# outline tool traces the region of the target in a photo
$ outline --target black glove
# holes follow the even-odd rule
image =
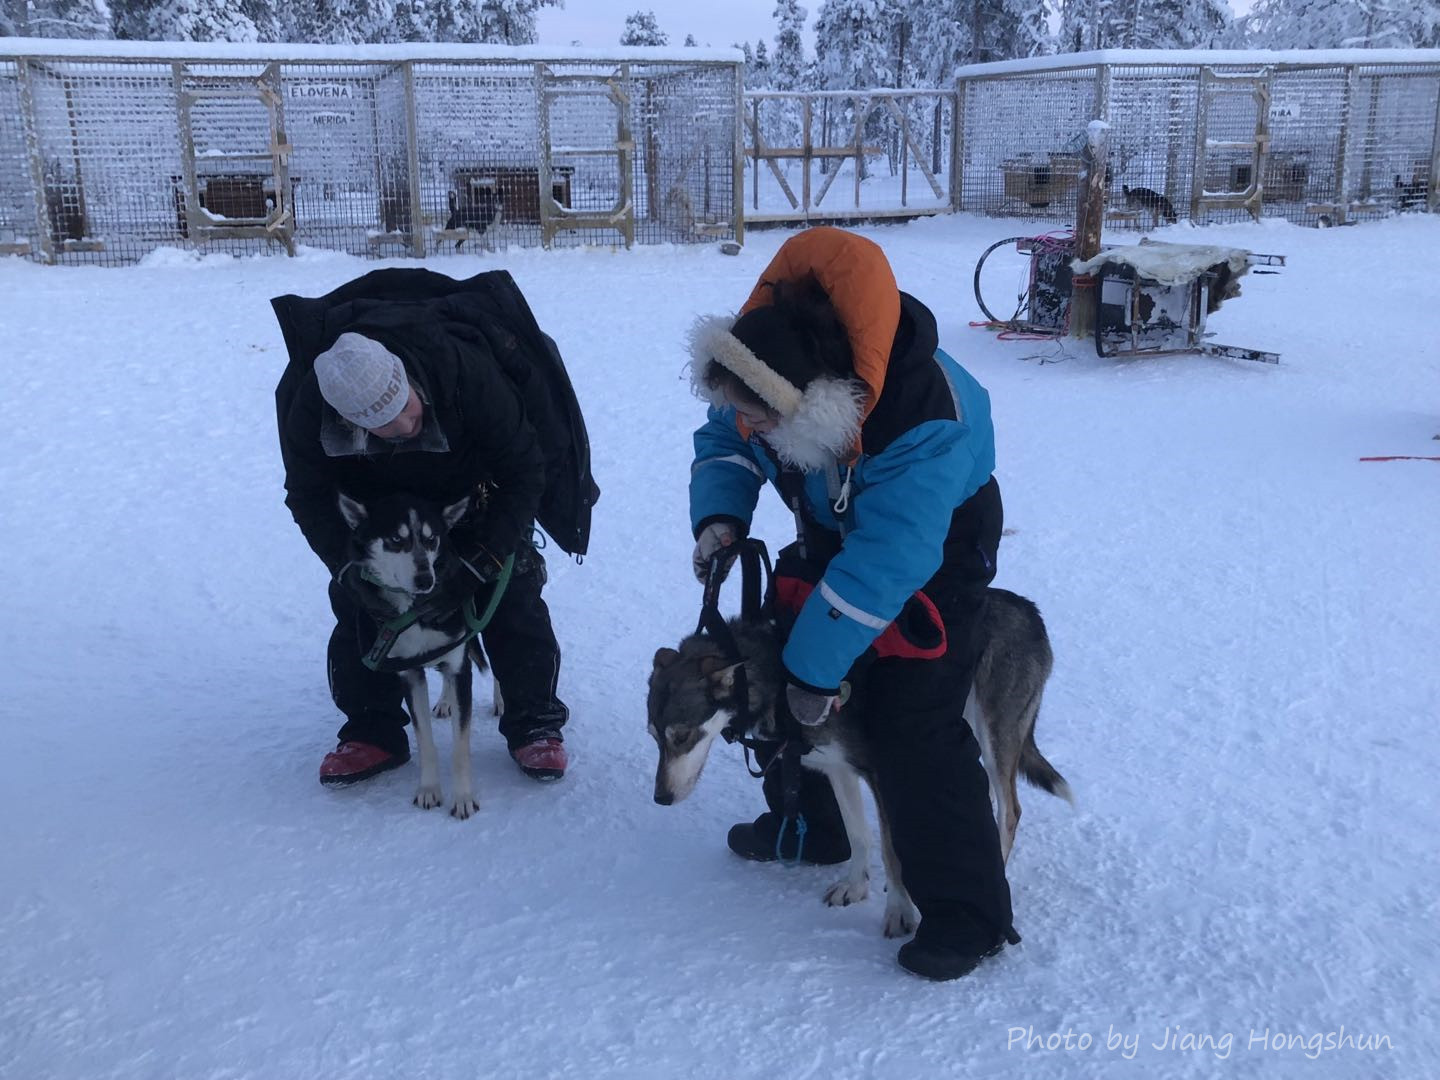
[[[344,565],[336,580],[358,606],[378,622],[384,623],[397,615],[397,606],[388,597],[388,590],[366,577],[361,566],[354,562]]]
[[[819,693],[792,680],[787,682],[785,694],[786,700],[785,704],[790,716],[802,726],[816,726],[828,719],[835,705],[838,695]]]

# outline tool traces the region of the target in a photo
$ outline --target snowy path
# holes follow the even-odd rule
[[[1256,278],[1212,322],[1222,341],[1280,350],[1279,368],[1188,357],[1105,363],[1079,347],[1052,364],[1053,345],[999,342],[967,325],[974,258],[1015,223],[964,218],[876,230],[904,286],[938,310],[944,344],[992,390],[1009,527],[998,582],[1040,603],[1058,659],[1038,731],[1041,747],[1077,790],[1077,810],[1030,790],[1010,875],[1024,944],[958,985],[932,986],[901,974],[879,929],[882,900],[833,911],[818,900],[833,872],[744,865],[724,851],[723,831],[760,801],[734,753],[718,750],[695,797],[676,809],[655,807],[643,705],[650,654],[692,627],[696,604],[684,507],[690,430],[702,414],[681,373],[680,341],[693,314],[735,307],[784,234],[756,233],[739,259],[688,249],[538,253],[433,261],[453,276],[507,264],[564,350],[589,417],[601,487],[594,551],[583,567],[552,561],[551,601],[565,653],[573,775],[548,789],[522,779],[484,723],[473,739],[481,814],[464,824],[410,806],[415,765],[352,791],[322,791],[314,772],[337,724],[324,686],[325,577],[283,509],[271,394],[284,354],[267,299],[287,290],[317,295],[375,265],[335,255],[248,260],[162,256],[131,270],[57,270],[0,260],[0,327],[9,435],[0,466],[6,672],[0,717],[11,751],[0,759],[0,1077],[10,1080],[565,1077],[667,1078],[1160,1077],[1424,1077],[1440,1067],[1435,723],[1440,714],[1440,463],[1358,463],[1362,454],[1440,454],[1440,365],[1433,279],[1413,255],[1440,241],[1440,222],[1419,217],[1321,233],[1276,225],[1169,231],[1291,256],[1283,276]],[[1380,1049],[1273,1047],[1274,1036],[1340,1033],[1387,1041]],[[1073,1050],[1024,1049],[1022,1036],[1069,1032]],[[786,519],[767,501],[762,529],[778,541]],[[1210,1043],[1156,1049],[1188,1033]]]

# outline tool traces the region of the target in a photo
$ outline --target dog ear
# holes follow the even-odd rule
[[[669,666],[680,659],[680,654],[675,650],[671,648],[661,648],[656,651],[653,660],[653,666],[654,670],[659,670]]]
[[[470,509],[470,497],[468,494],[457,501],[443,508],[442,516],[448,528],[453,528],[456,524]]]
[[[367,512],[363,504],[349,497],[343,492],[338,492],[338,504],[340,512],[349,526],[353,530],[359,527],[360,523],[366,519]]]
[[[733,687],[736,670],[743,665],[743,661],[726,664],[721,657],[708,657],[701,661],[701,671],[715,688],[725,691],[729,690]]]

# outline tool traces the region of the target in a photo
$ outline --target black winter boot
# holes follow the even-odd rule
[[[795,859],[797,850],[797,839],[792,822],[787,826],[780,854],[776,851],[781,817],[769,811],[750,823],[738,823],[730,829],[726,842],[734,853],[746,859],[759,862],[774,861],[782,855],[787,859]],[[803,846],[799,852],[801,862],[818,865],[832,865],[847,861],[850,857],[850,845],[847,837],[828,830],[821,832],[812,827],[807,830]]]
[[[914,939],[900,947],[897,958],[900,966],[912,973],[935,981],[948,981],[968,975],[984,960],[1000,953],[1006,944],[1017,944],[1021,939],[1012,929],[988,945],[935,933],[926,934],[926,923],[923,919]]]

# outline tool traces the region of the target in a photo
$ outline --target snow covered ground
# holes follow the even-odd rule
[[[1272,223],[1162,234],[1290,255],[1282,276],[1256,277],[1211,322],[1221,341],[1281,351],[1280,367],[1193,357],[1100,362],[1087,347],[1002,341],[971,327],[970,273],[980,251],[1015,223],[962,217],[873,230],[905,286],[938,311],[943,341],[992,391],[1008,527],[998,583],[1034,597],[1047,617],[1058,660],[1037,731],[1041,747],[1077,790],[1076,810],[1030,789],[1010,873],[1022,943],[959,984],[931,985],[901,973],[880,930],[881,899],[834,911],[819,901],[833,871],[743,864],[723,847],[727,825],[758,812],[759,792],[728,747],[718,750],[694,798],[674,809],[655,806],[643,701],[651,653],[692,628],[698,602],[684,510],[691,428],[702,416],[682,374],[681,336],[694,314],[736,307],[784,234],[755,233],[738,259],[707,249],[523,252],[432,261],[457,277],[504,261],[564,350],[589,418],[601,487],[592,555],[582,567],[552,559],[551,605],[565,652],[572,776],[547,788],[520,777],[487,723],[473,735],[482,812],[464,824],[410,806],[417,765],[338,793],[315,782],[338,721],[324,685],[325,575],[284,510],[271,395],[285,355],[267,300],[282,292],[320,293],[376,265],[332,253],[242,260],[163,253],[130,270],[57,269],[0,261],[0,333],[7,437],[0,463],[5,665],[0,766],[0,1073],[7,1080],[575,1077],[657,1078],[1202,1077],[1424,1077],[1440,1064],[1435,723],[1440,714],[1440,462],[1360,463],[1362,455],[1440,455],[1440,369],[1432,262],[1440,220],[1412,217],[1325,232]],[[761,532],[781,542],[786,518],[767,500]]]

